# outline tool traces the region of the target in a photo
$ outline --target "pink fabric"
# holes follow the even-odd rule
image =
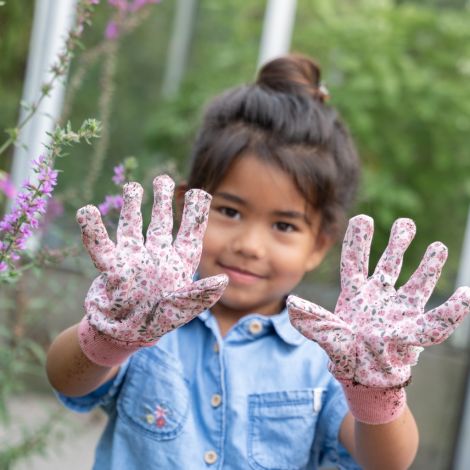
[[[78,335],[80,347],[89,360],[99,365],[113,367],[121,364],[132,354],[142,346],[117,341],[100,332],[90,325],[86,317],[83,318],[78,327]],[[149,343],[149,347],[157,342]]]
[[[406,402],[406,393],[404,388],[374,388],[356,384],[351,381],[343,380],[341,383],[351,412],[357,420],[367,424],[385,424],[398,418],[405,408]]]
[[[399,219],[393,224],[389,243],[372,275],[368,277],[368,263],[374,223],[370,217],[360,215],[351,219],[344,239],[341,260],[341,291],[334,314],[317,305],[294,296],[289,296],[287,301],[291,322],[304,336],[319,343],[331,358],[330,369],[337,379],[350,380],[368,386],[382,388],[401,386],[409,380],[411,373],[410,366],[416,364],[421,348],[443,342],[462,321],[470,310],[470,287],[459,288],[443,305],[424,313],[424,308],[435,286],[447,257],[447,248],[438,241],[429,246],[420,265],[408,281],[396,291],[394,285],[399,275],[404,254],[415,234],[415,224],[409,219]]]
[[[78,211],[77,220],[81,228],[84,245],[97,268],[101,273],[92,283],[85,300],[86,322],[90,325],[90,329],[80,326],[80,344],[89,358],[101,364],[116,365],[138,348],[153,344],[166,333],[186,323],[219,300],[228,282],[227,276],[219,275],[193,282],[193,277],[199,263],[211,199],[209,194],[201,190],[191,190],[186,193],[181,225],[174,241],[172,234],[173,223],[172,206],[174,183],[167,175],[154,178],[154,202],[151,219],[145,241],[142,232],[142,220],[141,207],[143,188],[137,183],[125,184],[123,191],[123,205],[118,226],[116,244],[109,238],[97,207],[87,206]]]
[[[319,344],[327,353],[330,359],[329,369],[337,379],[343,383],[353,414],[361,421],[374,423],[385,422],[397,416],[405,403],[405,392],[400,388],[407,384],[411,376],[411,366],[416,364],[422,348],[444,341],[463,320],[470,310],[470,287],[459,288],[444,304],[425,313],[424,308],[437,282],[447,256],[447,248],[438,241],[429,246],[419,267],[406,283],[396,290],[394,285],[399,276],[404,254],[415,234],[415,225],[411,219],[398,219],[393,225],[389,242],[372,275],[368,276],[369,255],[374,223],[370,217],[361,214],[351,219],[344,239],[341,258],[341,291],[334,314],[315,304],[294,296],[288,296],[287,303],[291,322],[303,335]]]

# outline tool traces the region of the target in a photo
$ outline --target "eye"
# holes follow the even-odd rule
[[[275,223],[274,224],[275,229],[282,232],[291,232],[298,231],[298,229],[295,225],[285,222],[277,222]]]
[[[232,219],[237,219],[240,217],[240,213],[235,209],[230,207],[223,206],[218,208],[219,213],[220,213],[225,216]]]

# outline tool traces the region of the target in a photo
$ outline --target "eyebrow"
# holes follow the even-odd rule
[[[294,220],[302,220],[308,223],[310,223],[306,213],[297,211],[293,211],[289,210],[285,211],[277,210],[278,211],[273,211],[273,215],[278,216],[276,217],[286,218]],[[220,197],[225,200],[239,204],[243,206],[247,206],[248,204],[244,199],[230,193],[222,192],[215,192],[214,196]]]

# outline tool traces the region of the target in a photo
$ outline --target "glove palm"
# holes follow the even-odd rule
[[[393,226],[389,243],[372,276],[368,277],[368,262],[373,230],[373,222],[371,218],[361,215],[351,219],[343,244],[341,259],[341,291],[334,314],[312,303],[293,296],[289,297],[287,303],[292,324],[304,335],[320,344],[330,357],[330,370],[339,379],[368,386],[385,388],[402,386],[411,378],[410,366],[415,364],[423,347],[442,342],[450,335],[469,311],[470,288],[459,288],[443,305],[424,313],[424,308],[435,286],[447,257],[447,248],[438,241],[429,246],[418,268],[406,284],[396,290],[394,286],[401,268],[403,256],[415,233],[414,223],[409,219],[398,219]]]
[[[172,237],[173,219],[172,212],[173,182],[167,175],[154,179],[154,204],[145,242],[142,233],[142,217],[140,209],[143,191],[139,183],[129,183],[124,188],[124,200],[117,231],[117,244],[113,243],[109,238],[98,211],[94,206],[86,206],[78,211],[77,220],[81,226],[83,242],[95,265],[102,272],[91,285],[85,301],[86,316],[84,320],[88,328],[82,338],[82,348],[86,352],[90,328],[98,334],[103,335],[114,344],[131,349],[153,344],[164,334],[189,321],[218,300],[227,284],[227,276],[221,275],[193,282],[193,277],[199,262],[211,198],[209,194],[201,190],[190,190],[186,195],[181,225],[174,242]]]

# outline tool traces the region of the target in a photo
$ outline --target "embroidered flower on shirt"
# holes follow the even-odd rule
[[[146,414],[145,417],[146,422],[150,425],[154,424],[160,428],[164,427],[167,423],[167,417],[170,411],[164,405],[158,404],[155,409],[150,413]]]
[[[166,418],[165,418],[167,410],[162,406],[161,405],[157,405],[155,412],[156,422],[157,427],[163,427],[166,423]]]

